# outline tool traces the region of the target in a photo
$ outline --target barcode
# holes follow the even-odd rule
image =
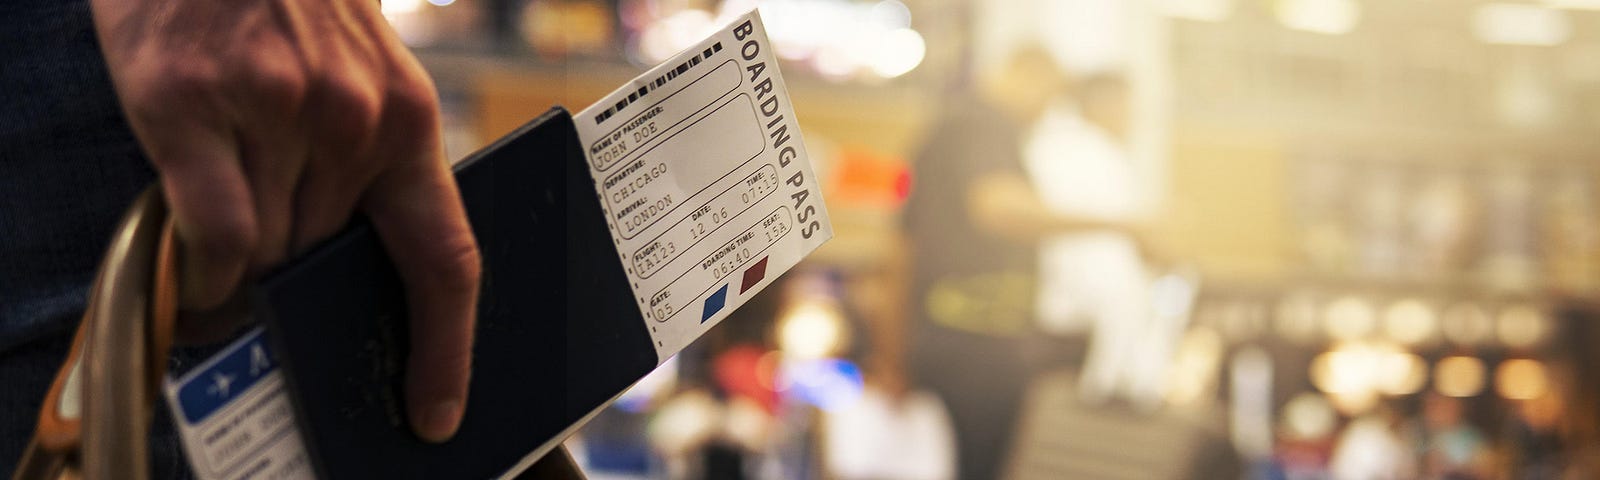
[[[701,54],[690,58],[686,61],[662,75],[640,87],[637,91],[629,93],[627,97],[619,100],[618,103],[597,115],[594,120],[597,125],[626,109],[630,105],[647,96],[652,92],[689,71],[723,49],[722,43],[718,42],[704,50]]]

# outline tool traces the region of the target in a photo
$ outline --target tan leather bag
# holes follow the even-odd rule
[[[172,223],[158,189],[152,188],[141,194],[123,217],[97,273],[84,314],[67,357],[44,400],[34,436],[13,475],[13,480],[99,479],[142,480],[149,478],[148,433],[152,410],[160,399],[159,386],[165,371],[177,313],[176,240]],[[563,448],[545,456],[519,478],[585,478]]]

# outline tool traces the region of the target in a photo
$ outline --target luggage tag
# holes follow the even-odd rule
[[[208,359],[181,376],[168,379],[164,389],[173,420],[180,434],[182,444],[196,477],[201,479],[244,478],[286,479],[313,478],[308,458],[295,426],[293,409],[278,366],[265,342],[263,328],[255,327]]]

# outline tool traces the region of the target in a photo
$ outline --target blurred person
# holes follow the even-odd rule
[[[1329,461],[1329,470],[1332,480],[1395,480],[1417,478],[1417,470],[1411,451],[1398,433],[1400,418],[1388,404],[1379,404],[1374,410],[1352,420],[1339,436]]]
[[[1033,198],[1024,179],[1020,148],[1023,127],[1039,115],[1045,102],[1058,91],[1062,77],[1047,53],[1035,47],[1018,51],[997,70],[979,76],[977,88],[964,90],[946,99],[940,116],[931,128],[914,164],[916,182],[904,211],[913,272],[910,310],[913,321],[908,356],[913,385],[925,386],[941,397],[949,410],[956,441],[957,479],[996,478],[1009,447],[1022,396],[1031,374],[1018,350],[1016,337],[1025,333],[1032,319],[1033,259],[1031,245],[1006,234],[1006,230],[1038,227],[1034,220],[1003,221],[995,211],[1006,207],[995,196],[1013,194]],[[1048,216],[1043,207],[1017,215]]]
[[[710,467],[707,450],[710,445],[720,441],[726,414],[726,404],[711,389],[701,385],[685,387],[667,397],[655,410],[651,416],[645,433],[652,450],[662,457],[665,478],[674,479],[706,478],[705,470]]]
[[[0,182],[0,314],[0,471],[11,472],[32,430],[45,390],[62,361],[94,271],[119,216],[141,190],[157,181],[173,215],[181,243],[182,306],[191,314],[228,305],[239,286],[339,231],[357,211],[369,217],[406,283],[415,345],[407,361],[405,408],[412,430],[425,441],[440,442],[454,435],[466,403],[473,315],[479,283],[479,255],[442,150],[438,99],[432,82],[371,1],[15,0],[0,5]],[[185,468],[168,420],[155,421],[152,448],[157,478],[182,476]],[[187,314],[180,324],[180,338],[215,340],[236,325],[202,322]]]
[[[842,314],[848,327],[842,359],[862,367],[863,381],[858,395],[819,409],[821,419],[816,428],[824,477],[841,480],[948,480],[956,478],[956,437],[953,432],[948,411],[937,394],[907,384],[904,362],[905,345],[903,311],[897,303],[902,294],[885,290],[894,287],[890,278],[854,272],[845,284]],[[795,395],[799,389],[791,387],[787,395]]]
[[[1486,478],[1485,466],[1487,461],[1488,440],[1480,430],[1466,421],[1463,404],[1460,399],[1431,392],[1423,398],[1422,415],[1422,433],[1421,472],[1424,478],[1454,480]]]
[[[662,466],[649,472],[669,479],[733,479],[783,477],[781,466],[774,464],[773,443],[781,426],[763,404],[748,396],[729,391],[720,385],[690,385],[668,396],[653,412],[644,431],[632,430],[632,434],[644,436],[653,452],[660,456]],[[592,449],[590,454],[593,458],[598,452]]]
[[[1152,306],[1151,284],[1153,277],[1146,264],[1147,256],[1159,255],[1142,229],[1133,227],[1135,221],[1148,215],[1148,194],[1127,144],[1129,88],[1125,78],[1113,72],[1084,75],[1072,84],[1067,101],[1053,101],[1032,128],[1024,152],[1029,178],[1041,201],[1056,215],[1104,224],[1097,228],[1075,228],[1046,232],[1039,237],[1040,283],[1037,305],[1043,330],[1057,334],[1076,334],[1088,329],[1090,340],[1079,386],[1080,394],[1093,404],[1115,397],[1125,399],[1147,411],[1159,406],[1166,389],[1167,370],[1188,315],[1157,315]]]
[[[1569,387],[1557,381],[1548,393],[1537,398],[1525,400],[1507,400],[1512,414],[1508,422],[1508,440],[1503,446],[1503,454],[1498,465],[1506,478],[1523,479],[1551,479],[1562,478],[1568,459],[1565,455],[1568,441],[1565,431],[1569,423],[1566,391]]]
[[[952,433],[949,415],[937,396],[925,391],[911,391],[895,396],[879,388],[867,387],[859,399],[825,414],[823,432],[823,457],[830,478],[842,480],[946,480],[955,478],[955,437]]]
[[[1036,243],[1041,236],[1061,232],[1127,228],[1119,223],[1060,214],[1045,204],[1029,181],[1023,151],[1029,128],[1063,90],[1066,78],[1049,53],[1037,45],[1020,46],[996,69],[977,72],[975,87],[948,97],[915,160],[916,183],[903,214],[911,244],[913,332],[909,355],[913,382],[937,393],[948,407],[957,441],[958,479],[997,478],[1010,446],[1023,392],[1043,366],[1024,355],[1025,344],[1037,337],[1035,302],[1037,258]]]
[[[713,329],[674,357],[679,369],[673,382],[680,388],[651,405],[649,425],[643,433],[654,453],[661,457],[661,477],[673,479],[713,478],[717,479],[788,477],[776,456],[793,424],[784,423],[786,411],[772,381],[777,365],[762,360],[774,349],[768,342],[773,327],[796,288],[795,280],[813,278],[803,274],[781,277]]]
[[[1328,476],[1328,464],[1335,441],[1338,416],[1332,404],[1321,393],[1303,391],[1293,395],[1278,411],[1271,456],[1267,461],[1254,464],[1250,478],[1266,480],[1326,480]]]

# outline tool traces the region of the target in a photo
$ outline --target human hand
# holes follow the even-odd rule
[[[368,215],[405,282],[410,309],[412,349],[406,368],[406,405],[413,430],[424,440],[439,442],[453,436],[463,412],[471,363],[472,326],[481,270],[479,254],[442,151],[437,94],[428,76],[380,15],[378,2],[357,0],[94,0],[92,6],[102,49],[127,120],[157,172],[181,239],[182,303],[187,310],[209,310],[224,304],[242,283],[338,232],[357,210]]]

